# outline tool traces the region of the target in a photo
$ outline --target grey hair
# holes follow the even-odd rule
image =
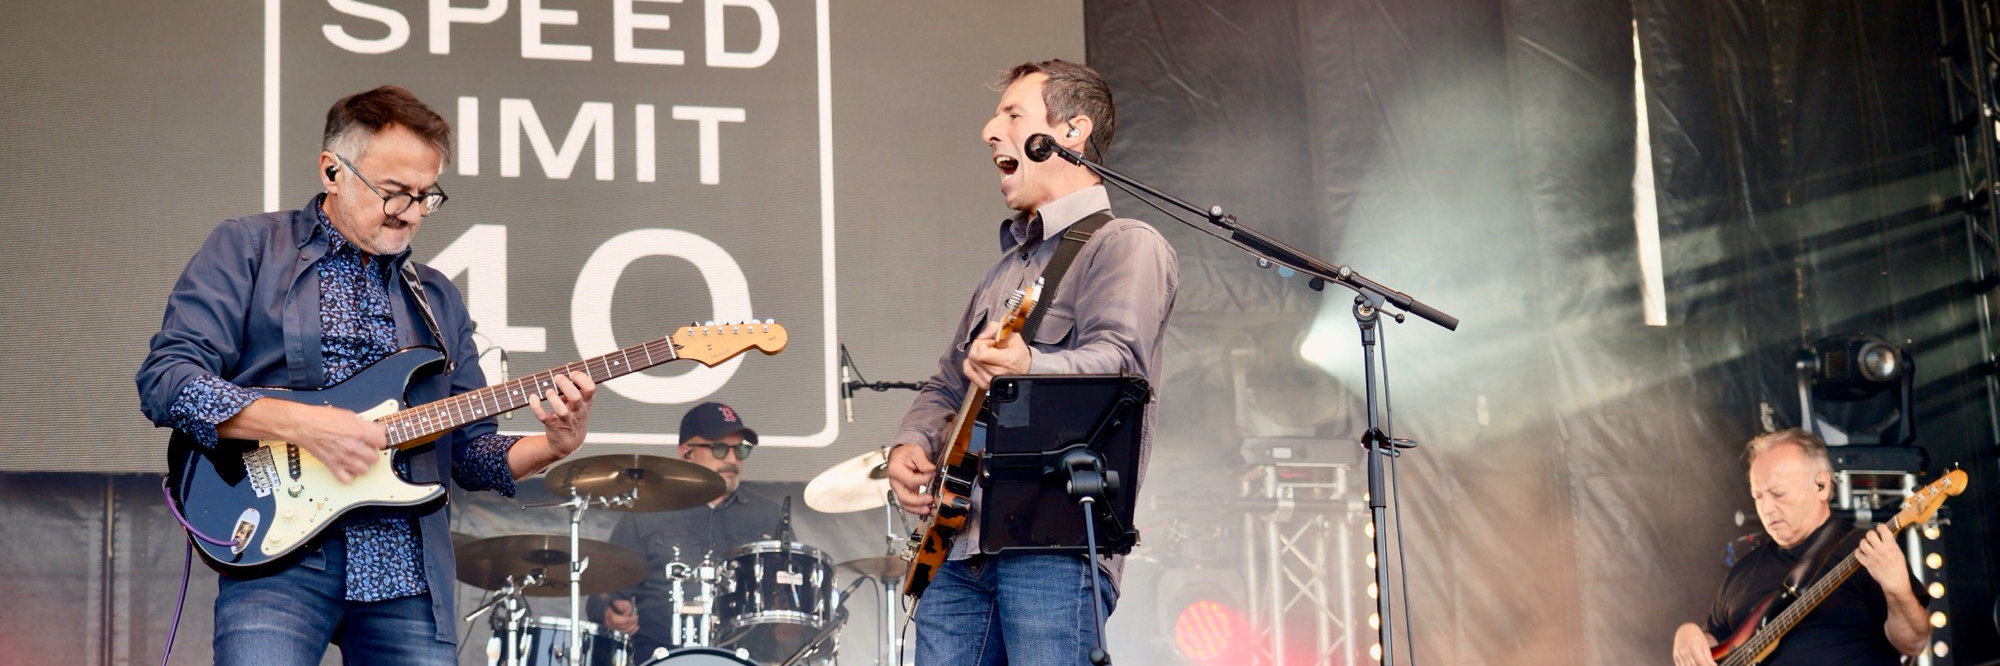
[[[1753,438],[1745,445],[1744,456],[1747,463],[1753,464],[1758,457],[1776,447],[1789,444],[1799,447],[1808,457],[1819,471],[1832,474],[1832,467],[1828,448],[1821,436],[1797,427],[1763,434]]]

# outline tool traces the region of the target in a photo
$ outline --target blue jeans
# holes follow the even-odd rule
[[[319,548],[278,573],[256,578],[220,577],[215,608],[214,654],[217,665],[266,664],[281,666],[317,666],[330,642],[339,644],[345,664],[409,664],[448,666],[456,664],[455,646],[435,639],[435,621],[427,594],[374,602],[352,602],[345,600],[345,540],[336,533]]]
[[[1091,566],[1082,556],[1063,554],[1030,554],[985,556],[946,562],[920,599],[917,615],[916,663],[922,666],[997,666],[1004,663],[1032,666],[1089,666],[1089,652],[1096,647],[1097,634],[1090,593]],[[1100,590],[1107,620],[1118,596],[1108,577],[1100,577]]]

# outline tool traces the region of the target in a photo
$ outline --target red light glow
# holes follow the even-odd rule
[[[1234,610],[1218,602],[1203,599],[1191,603],[1180,612],[1174,625],[1175,643],[1182,655],[1194,661],[1205,664],[1217,663],[1231,653],[1245,626]]]

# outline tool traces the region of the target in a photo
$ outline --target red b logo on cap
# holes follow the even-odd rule
[[[720,409],[725,421],[732,422],[739,422],[739,420],[732,408],[725,406],[719,406]]]

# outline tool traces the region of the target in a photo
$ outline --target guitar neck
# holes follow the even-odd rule
[[[434,435],[526,406],[530,398],[556,386],[553,378],[575,372],[582,372],[598,383],[678,359],[671,337],[663,337],[605,354],[422,405],[399,411],[379,420],[387,427],[388,441],[394,446],[409,446],[429,441]]]
[[[1731,652],[1728,658],[1722,661],[1718,666],[1749,666],[1752,661],[1799,623],[1859,569],[1857,553],[1849,553],[1775,618],[1760,629],[1746,642]],[[1891,520],[1889,524],[1892,533],[1900,532],[1904,525],[1898,520]]]

